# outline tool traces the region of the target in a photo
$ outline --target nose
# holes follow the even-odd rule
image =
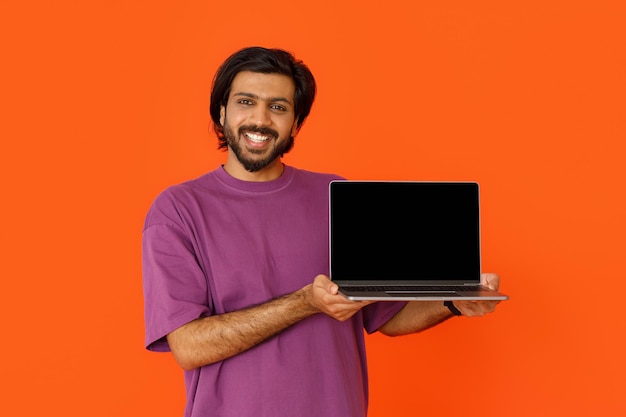
[[[252,116],[253,118],[252,122],[258,127],[268,126],[272,123],[270,114],[269,109],[263,106],[257,106]]]

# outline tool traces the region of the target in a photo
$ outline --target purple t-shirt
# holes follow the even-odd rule
[[[194,180],[168,188],[157,197],[147,215],[143,235],[143,272],[145,303],[146,347],[154,351],[169,351],[165,336],[180,326],[198,318],[239,310],[295,291],[312,282],[317,274],[329,274],[328,221],[328,183],[339,176],[309,172],[286,166],[283,175],[271,182],[246,182],[231,177],[221,167]],[[405,303],[375,303],[363,309],[349,320],[340,322],[322,314],[311,316],[247,351],[220,362],[185,372],[187,400],[184,416],[266,417],[362,417],[366,415],[368,394],[364,331],[373,332],[395,314]]]

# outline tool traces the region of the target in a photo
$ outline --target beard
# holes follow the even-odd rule
[[[224,125],[224,134],[227,144],[232,150],[237,159],[248,172],[256,172],[268,166],[275,160],[290,150],[293,145],[294,138],[291,136],[287,139],[280,138],[278,132],[272,129],[266,128],[258,128],[254,126],[241,126],[238,130],[238,135],[228,125]],[[249,149],[244,149],[239,140],[244,131],[257,133],[264,135],[271,135],[273,145],[269,152],[265,150]]]

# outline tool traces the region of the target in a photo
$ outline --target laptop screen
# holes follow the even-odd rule
[[[474,182],[413,182],[367,181],[333,181],[330,185],[330,240],[331,278],[336,281],[354,280],[359,281],[406,281],[413,280],[478,282],[480,278],[480,244],[479,185]]]

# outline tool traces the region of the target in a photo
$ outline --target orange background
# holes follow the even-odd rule
[[[624,195],[626,122],[626,15],[622,0],[432,1],[317,1],[282,3],[242,0],[235,2],[108,1],[30,1],[0,2],[1,163],[0,250],[1,299],[0,416],[180,416],[184,405],[182,373],[169,355],[144,351],[140,247],[143,218],[154,196],[165,187],[211,170],[225,159],[208,128],[209,85],[217,66],[229,53],[248,45],[288,48],[307,63],[317,77],[320,95],[286,162],[307,169],[339,173],[353,179],[478,180],[482,186],[484,270],[501,273],[503,290],[512,297],[484,319],[455,319],[425,333],[392,339],[377,335],[367,337],[371,370],[371,417],[422,415],[443,416],[487,416],[626,415],[624,323],[626,204]],[[613,287],[611,296],[599,287]]]

